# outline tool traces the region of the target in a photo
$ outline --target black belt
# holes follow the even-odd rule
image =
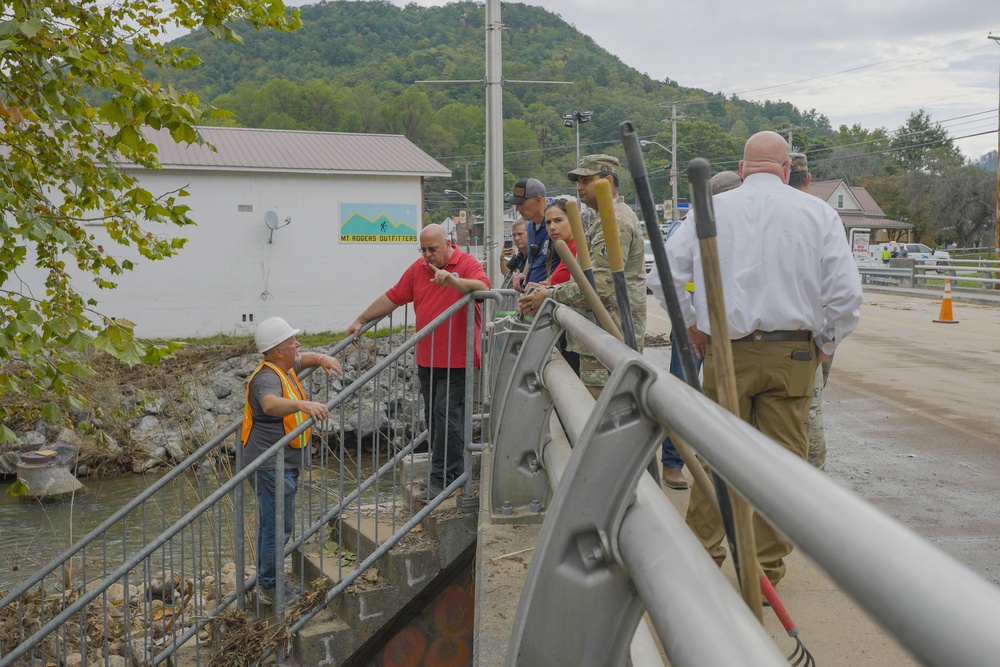
[[[775,341],[809,341],[812,337],[812,332],[803,330],[777,330],[775,331],[756,331],[748,335],[738,339],[733,339],[733,342],[752,342],[756,340]]]

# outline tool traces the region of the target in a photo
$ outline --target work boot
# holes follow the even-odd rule
[[[415,495],[413,497],[416,502],[426,505],[428,504],[443,492],[444,488],[431,483],[431,485],[426,487],[421,491]]]
[[[266,588],[258,587],[257,592],[258,602],[263,606],[274,606],[276,601],[276,587]],[[291,584],[286,584],[285,589],[285,604],[290,605],[295,603],[301,595],[301,589]]]
[[[664,467],[662,471],[662,476],[663,484],[671,489],[680,490],[688,489],[688,483],[682,473],[682,469],[678,468],[672,468]]]

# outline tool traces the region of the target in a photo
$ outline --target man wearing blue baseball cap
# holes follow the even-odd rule
[[[528,282],[541,283],[548,278],[546,263],[550,243],[545,224],[546,190],[544,184],[536,178],[519,179],[511,194],[505,199],[506,203],[514,205],[517,212],[527,221],[529,258],[523,273],[514,276],[513,283],[514,289],[520,292]],[[532,246],[537,246],[537,250],[532,254],[531,250]]]

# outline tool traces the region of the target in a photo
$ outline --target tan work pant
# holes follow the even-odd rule
[[[793,453],[806,460],[808,453],[808,416],[817,365],[813,341],[777,341],[756,340],[732,343],[737,390],[741,417]],[[712,505],[696,484],[691,493],[686,522],[721,567],[726,555],[722,542],[725,536],[721,520]],[[757,558],[772,584],[776,585],[785,574],[783,558],[792,551],[792,545],[775,529],[754,512],[753,524],[757,548]],[[705,357],[704,394],[717,401],[715,366],[716,358],[709,344]],[[808,352],[808,360],[798,360],[791,358],[794,352]]]

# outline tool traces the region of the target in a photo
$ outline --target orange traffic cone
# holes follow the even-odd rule
[[[939,319],[932,320],[937,323],[958,323],[958,321],[953,319],[952,303],[950,278],[946,278],[946,279],[945,287],[940,310]]]

